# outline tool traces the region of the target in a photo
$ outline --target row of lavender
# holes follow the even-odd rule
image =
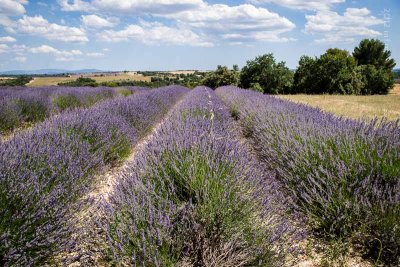
[[[250,154],[244,145],[240,143],[240,138],[227,109],[211,89],[204,87],[197,87],[172,111],[169,117],[149,142],[144,150],[140,151],[132,165],[119,178],[109,203],[105,203],[105,220],[103,226],[107,233],[114,263],[126,266],[282,266],[288,246],[287,242],[291,237],[291,226],[281,215],[287,210],[280,203],[284,202],[278,192],[272,175],[264,170]]]
[[[77,199],[88,191],[96,175],[127,157],[135,144],[166,112],[188,89],[181,87],[169,87],[133,95],[129,97],[109,100],[90,108],[67,112],[47,120],[28,131],[19,134],[10,140],[0,144],[0,266],[42,266],[54,254],[72,244],[68,241],[71,229],[67,223],[74,216],[70,216],[79,208]]]
[[[393,265],[400,264],[400,122],[376,121],[369,123],[336,117],[316,109],[282,100],[252,91],[231,87],[220,87],[216,92],[230,107],[232,116],[241,122],[246,136],[250,137],[263,162],[270,168],[276,171],[280,180],[295,200],[295,208],[305,214],[311,227],[331,240],[344,240],[362,247],[362,252],[378,261]]]
[[[73,88],[69,87],[43,87],[39,88],[15,87],[7,88],[0,88],[0,134],[6,133],[18,128],[41,121],[53,115],[61,112],[65,110],[80,107],[88,107],[100,101],[122,95],[127,96],[140,89],[131,88],[129,89],[119,89],[103,87],[94,88],[90,87]]]

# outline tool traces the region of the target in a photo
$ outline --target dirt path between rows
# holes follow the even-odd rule
[[[76,245],[70,251],[62,253],[56,260],[61,266],[68,266],[72,267],[79,266],[110,266],[103,258],[106,247],[106,240],[105,233],[96,225],[96,221],[104,215],[101,211],[101,203],[108,202],[115,186],[118,182],[118,179],[124,172],[135,160],[137,155],[140,155],[143,150],[146,149],[146,145],[152,140],[163,124],[170,117],[171,113],[182,101],[185,97],[185,95],[180,99],[170,109],[163,119],[154,126],[149,134],[140,140],[133,149],[133,153],[124,161],[122,165],[111,169],[105,173],[98,176],[96,184],[93,188],[81,201],[87,204],[76,217],[75,227],[80,228],[72,238]]]

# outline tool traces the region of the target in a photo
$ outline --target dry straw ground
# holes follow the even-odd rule
[[[296,95],[285,95],[280,97],[296,102],[307,104],[338,115],[354,118],[360,118],[369,120],[375,117],[386,117],[390,120],[395,120],[400,118],[400,84],[396,84],[394,89],[387,95],[354,96],[352,95],[348,96],[344,95],[306,95],[302,94]]]
[[[91,75],[84,75],[84,77],[88,77],[93,79],[97,81],[98,82],[105,82],[125,80],[138,81],[150,81],[150,77],[146,77],[141,74],[121,73],[114,75],[99,76]],[[80,77],[80,75],[72,75],[69,77],[36,77],[27,85],[30,86],[38,87],[43,86],[48,86],[57,85],[58,83],[76,80],[76,79]]]

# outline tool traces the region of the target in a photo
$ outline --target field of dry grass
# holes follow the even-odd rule
[[[400,84],[396,84],[395,88],[387,95],[356,96],[334,95],[306,95],[302,94],[296,95],[283,95],[279,97],[296,102],[307,104],[338,115],[354,118],[360,118],[369,120],[375,117],[386,117],[391,120],[395,120],[400,118]]]
[[[141,74],[123,73],[118,74],[103,76],[87,75],[83,75],[83,77],[88,77],[93,79],[97,81],[98,82],[105,82],[125,80],[138,81],[150,81],[151,77],[146,77]],[[75,80],[81,76],[79,75],[73,75],[69,77],[36,77],[27,85],[30,86],[35,86],[37,87],[42,86],[46,86],[57,85],[58,83]]]

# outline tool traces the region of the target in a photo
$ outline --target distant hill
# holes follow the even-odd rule
[[[0,75],[53,75],[65,73],[75,74],[76,73],[87,73],[102,72],[101,70],[93,69],[70,70],[61,69],[41,69],[37,70],[13,70],[0,72]]]

